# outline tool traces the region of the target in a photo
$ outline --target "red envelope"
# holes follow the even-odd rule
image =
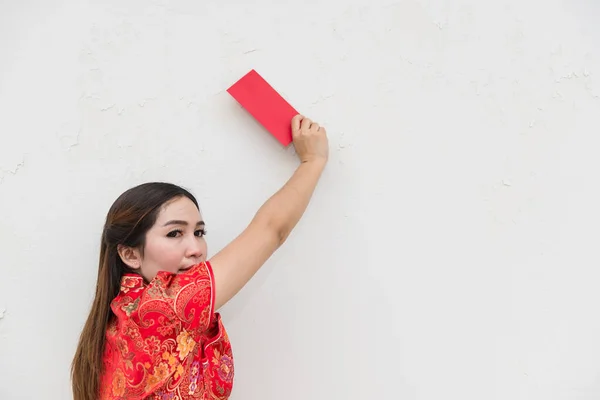
[[[251,70],[227,90],[230,95],[234,98],[260,123],[281,143],[285,146],[289,145],[292,141],[291,119],[299,113],[254,70]]]

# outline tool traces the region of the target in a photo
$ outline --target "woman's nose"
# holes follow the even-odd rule
[[[202,253],[202,249],[201,240],[197,239],[199,238],[195,236],[193,236],[191,240],[188,243],[188,245],[186,255],[188,257],[198,257],[203,254]]]

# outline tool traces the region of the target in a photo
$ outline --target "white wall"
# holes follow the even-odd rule
[[[222,310],[234,347],[237,371],[233,399],[350,399],[575,400],[600,398],[599,183],[600,49],[599,6],[592,1],[458,0],[320,2],[148,0],[0,0],[0,399],[70,399],[69,366],[92,297],[102,222],[110,204],[122,191],[143,181],[166,180],[187,186],[198,196],[207,221],[213,255],[242,229],[265,199],[282,185],[297,165],[292,149],[282,149],[226,92],[227,87],[254,67],[301,111],[329,127],[332,159],[306,215],[286,244],[231,303]]]

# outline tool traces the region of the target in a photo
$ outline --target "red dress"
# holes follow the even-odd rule
[[[101,377],[100,400],[128,399],[161,399],[184,400],[188,399],[223,400],[228,398],[232,389],[234,370],[231,346],[219,314],[214,312],[215,292],[214,278],[209,261],[198,264],[184,273],[178,274],[162,271],[147,285],[140,275],[129,273],[123,276],[119,293],[110,305],[115,316],[108,325],[104,356],[104,371]]]

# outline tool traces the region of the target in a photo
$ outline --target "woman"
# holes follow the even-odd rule
[[[238,292],[286,239],[304,213],[328,159],[328,143],[325,128],[298,114],[291,121],[294,145],[301,162],[289,181],[260,208],[247,228],[225,248],[209,260],[204,236],[206,232],[196,199],[184,189],[168,183],[147,183],[128,190],[117,199],[108,212],[102,236],[97,287],[91,310],[81,335],[72,366],[72,379],[74,400],[121,399],[227,399],[231,393],[234,371],[231,347],[219,314],[215,312]]]

